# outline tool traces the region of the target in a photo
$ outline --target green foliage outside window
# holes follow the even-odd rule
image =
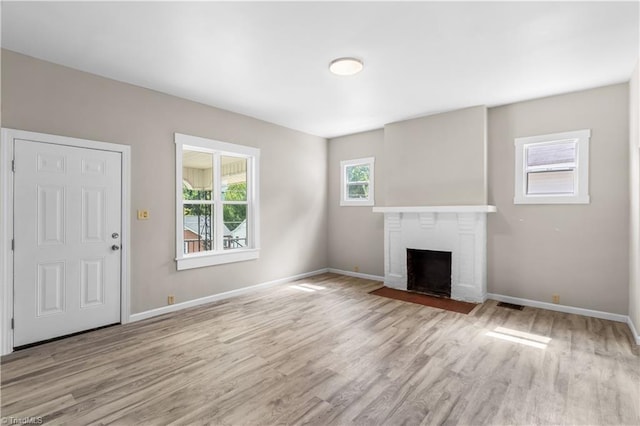
[[[370,174],[370,167],[367,165],[346,166],[347,180],[348,198],[353,199],[364,199],[368,198]]]
[[[190,189],[185,185],[183,183],[183,198],[185,201],[192,200],[196,200],[200,201],[205,200],[211,200],[211,196],[212,192],[209,190],[202,190]],[[197,216],[202,215],[209,211],[208,205],[194,204],[190,204],[184,206],[184,214],[191,216]]]
[[[357,165],[353,166],[347,166],[347,180],[349,183],[362,182],[368,182],[370,179],[370,167],[367,165]]]
[[[226,227],[231,231],[235,230],[247,217],[247,204],[223,204],[223,221]],[[229,184],[224,194],[224,201],[247,201],[247,186],[246,182],[235,183]]]
[[[232,231],[238,227],[247,217],[247,208],[246,204],[223,204],[223,221],[228,229]],[[247,201],[247,186],[246,182],[229,184],[223,196],[224,201]],[[183,197],[184,201],[195,200],[201,201],[206,200],[211,200],[212,191],[206,190],[189,189],[186,185],[183,185]],[[184,216],[209,216],[211,210],[210,205],[204,204],[184,204]]]

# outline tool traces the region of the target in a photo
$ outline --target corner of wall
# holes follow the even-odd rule
[[[382,128],[369,131],[333,138],[329,142],[328,169],[328,180],[329,186],[327,207],[328,215],[328,261],[330,270],[342,273],[354,273],[364,276],[383,276],[384,259],[383,254],[383,227],[381,215],[373,213],[371,207],[359,206],[340,206],[340,161],[368,157],[375,157],[375,205],[384,205],[384,193],[381,186],[386,180],[384,172],[385,158],[383,151],[384,134]],[[355,234],[359,238],[350,238]]]
[[[1,114],[2,108],[2,55],[5,50],[0,47],[0,128],[2,127],[2,118]],[[3,319],[5,314],[3,306],[0,306],[0,330],[4,330],[4,323]],[[0,0],[0,23],[2,18],[2,3]],[[0,227],[3,222],[2,213],[0,212]],[[0,354],[6,353],[3,351],[4,347],[0,347]],[[4,208],[0,200],[0,211]],[[1,30],[0,32],[0,45],[1,47]]]
[[[640,101],[639,97],[640,83],[640,60],[635,67],[629,82],[629,143],[630,215],[629,267],[629,326],[634,336],[636,343],[640,345],[640,295],[640,178]]]
[[[486,105],[482,105],[484,118],[484,133],[483,131],[484,137],[484,204],[488,204],[488,195],[489,191],[488,176],[488,140],[488,108]]]

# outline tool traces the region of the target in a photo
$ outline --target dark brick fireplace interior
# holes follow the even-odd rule
[[[452,253],[440,251],[413,249],[407,248],[407,290],[451,298],[451,265]]]

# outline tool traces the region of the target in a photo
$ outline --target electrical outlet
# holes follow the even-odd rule
[[[560,302],[560,295],[556,294],[553,294],[552,297],[552,302],[555,304],[559,304]]]
[[[137,210],[137,219],[140,220],[148,220],[149,218],[149,211],[147,210]]]
[[[359,266],[354,266],[353,270],[355,271],[353,272],[359,272]]]
[[[174,295],[169,295],[167,299],[168,306],[169,305],[171,305],[175,303],[175,300]]]

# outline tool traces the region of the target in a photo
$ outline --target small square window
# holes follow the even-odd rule
[[[554,134],[519,138],[515,138],[516,156],[515,197],[514,204],[589,204],[588,179],[588,166],[590,129]]]
[[[359,159],[341,161],[341,195],[340,206],[374,206],[374,157]]]

